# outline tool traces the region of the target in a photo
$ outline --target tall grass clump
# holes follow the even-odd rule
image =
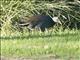
[[[61,25],[63,29],[69,28],[73,29],[74,28],[79,29],[80,27],[80,13],[79,15],[80,11],[80,5],[79,7],[80,3],[80,2],[76,1],[77,2],[69,2],[61,1],[57,2],[47,1],[41,1],[31,0],[33,1],[28,0],[22,1],[23,0],[18,1],[20,0],[16,1],[10,0],[11,1],[6,1],[2,0],[4,1],[0,1],[0,30],[1,28],[0,32],[1,30],[1,35],[9,35],[13,34],[16,30],[19,31],[18,29],[20,29],[17,25],[17,24],[21,17],[22,18],[27,18],[34,15],[40,14],[52,16],[58,16],[60,19],[62,23],[62,25]]]
[[[1,28],[0,26],[2,35],[4,32],[4,34],[8,34],[12,32],[9,31],[14,31],[12,30],[16,29],[15,25],[15,21],[16,23],[17,21],[19,18],[20,17],[24,17],[22,16],[28,15],[28,16],[32,14],[31,12],[31,9],[34,9],[33,5],[34,6],[33,2],[27,1],[21,2],[23,1],[16,1],[10,0],[12,1],[0,1],[0,9],[1,7],[0,12],[0,22]]]

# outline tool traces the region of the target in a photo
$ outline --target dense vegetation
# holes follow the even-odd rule
[[[0,1],[0,9],[1,7],[0,12],[0,28],[2,31],[7,30],[5,31],[9,30],[10,31],[16,29],[16,26],[15,25],[18,20],[23,17],[25,18],[29,18],[27,17],[35,15],[40,14],[54,16],[58,16],[62,23],[62,27],[65,28],[69,28],[73,29],[74,28],[79,29],[80,27],[80,2],[79,1],[71,2],[67,2],[63,1],[55,2],[57,3],[50,1],[52,2],[46,1],[40,1],[36,2],[36,0],[28,1],[15,1],[11,0],[13,1]]]

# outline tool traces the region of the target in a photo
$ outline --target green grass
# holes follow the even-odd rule
[[[22,35],[20,36],[13,36],[9,37],[11,36],[7,37],[5,36],[4,38],[2,35],[1,42],[1,55],[4,56],[8,56],[15,57],[13,56],[20,57],[24,57],[37,56],[46,55],[50,55],[50,54],[54,56],[55,54],[55,56],[59,56],[60,58],[64,58],[64,57],[66,58],[71,57],[76,58],[80,58],[80,31],[74,31],[76,30],[72,31],[66,31],[66,30],[63,32],[60,31],[56,33],[53,32],[50,34],[46,32],[45,34],[43,33],[39,33],[33,34],[35,33],[35,31],[32,35],[28,36],[28,33],[24,33],[22,37]]]

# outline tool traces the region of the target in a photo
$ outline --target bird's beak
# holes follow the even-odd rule
[[[62,24],[60,20],[59,23],[60,24]]]
[[[60,20],[58,18],[58,23],[61,24],[62,24]]]

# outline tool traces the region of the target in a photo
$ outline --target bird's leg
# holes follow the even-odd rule
[[[27,28],[28,30],[28,36],[31,36],[32,32],[31,29],[32,31],[31,27],[28,26]]]

